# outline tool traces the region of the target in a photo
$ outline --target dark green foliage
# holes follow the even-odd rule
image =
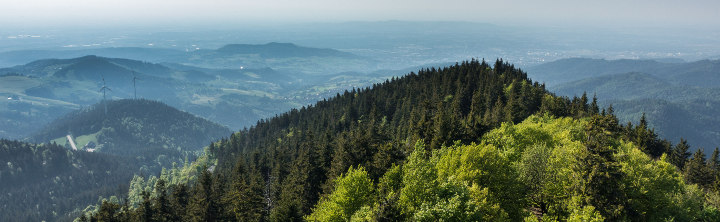
[[[154,201],[152,208],[154,213],[152,217],[153,221],[158,221],[162,222],[169,221],[174,221],[171,214],[173,213],[171,207],[168,197],[166,185],[166,181],[161,177],[155,184],[155,192],[157,196]]]
[[[697,184],[703,187],[707,187],[715,180],[715,176],[709,167],[706,163],[705,155],[702,149],[698,149],[693,155],[691,159],[685,164],[684,169],[685,179],[690,183]]]
[[[690,148],[686,140],[685,140],[681,138],[680,142],[673,148],[671,153],[669,154],[670,156],[670,162],[677,166],[678,168],[683,169],[684,169],[686,163],[691,154],[689,151]]]
[[[73,218],[80,216],[76,213],[65,213],[77,208],[85,208],[88,204],[97,203],[99,196],[119,195],[127,192],[127,186],[118,186],[118,184],[126,184],[137,170],[134,165],[138,162],[132,158],[120,157],[99,153],[90,153],[82,151],[72,151],[54,144],[48,144],[40,145],[1,139],[0,144],[0,172],[0,216],[0,221],[35,221],[46,220],[50,221]],[[119,209],[114,206],[104,206],[109,209]],[[59,214],[54,216],[53,211]]]
[[[613,220],[618,220],[623,218],[626,214],[625,209],[627,199],[619,182],[624,176],[620,170],[620,164],[614,159],[615,150],[611,147],[617,147],[614,141],[620,131],[619,125],[615,116],[611,115],[595,115],[591,117],[586,129],[588,136],[587,140],[585,141],[586,153],[580,156],[580,160],[582,168],[579,171],[583,179],[587,181],[586,186],[581,188],[580,193],[586,195],[586,203],[595,207],[606,219]]]

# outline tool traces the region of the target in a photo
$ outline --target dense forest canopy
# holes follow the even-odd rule
[[[499,60],[492,66],[483,61],[474,60],[448,67],[425,69],[366,88],[347,91],[332,98],[264,120],[225,139],[210,144],[204,157],[205,168],[199,171],[195,182],[177,183],[163,176],[144,191],[141,205],[132,206],[126,201],[104,200],[94,211],[82,216],[79,220],[163,221],[168,220],[209,221],[223,220],[252,221],[319,221],[410,220],[426,221],[449,220],[561,220],[584,221],[609,220],[718,220],[717,190],[718,160],[717,151],[708,161],[701,152],[690,158],[687,143],[672,144],[657,137],[644,118],[636,125],[618,123],[612,106],[601,110],[595,98],[590,99],[585,95],[573,98],[555,96],[514,66]]]
[[[55,144],[44,144],[40,145],[1,139],[0,144],[0,192],[0,221],[11,221],[70,220],[78,215],[79,211],[98,200],[98,196],[106,196],[116,195],[127,191],[127,183],[137,171],[142,162],[133,158],[81,151],[73,151]]]

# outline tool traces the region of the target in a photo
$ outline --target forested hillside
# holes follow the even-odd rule
[[[166,169],[183,166],[186,162],[194,160],[208,143],[230,135],[230,131],[224,127],[188,113],[180,111],[161,102],[140,99],[107,101],[67,115],[48,125],[33,138],[40,145],[14,141],[2,140],[0,158],[0,188],[0,202],[4,205],[0,210],[0,221],[24,221],[57,220],[66,221],[75,217],[89,205],[96,203],[99,197],[120,196],[128,191],[128,182],[135,175],[155,175]],[[73,150],[67,138],[68,134],[72,138],[78,150]],[[105,104],[108,110],[105,114]]]
[[[140,153],[149,153],[153,151],[164,153],[171,152],[198,151],[210,142],[230,135],[230,130],[220,125],[186,112],[180,111],[161,102],[141,99],[127,99],[102,102],[82,110],[71,113],[49,124],[30,138],[36,142],[48,142],[52,140],[64,146],[66,134],[78,138],[88,138],[76,142],[78,147],[86,146],[90,141],[96,144],[92,148],[97,152],[101,152],[122,155],[136,156]]]
[[[595,99],[557,97],[545,90],[543,85],[531,81],[524,72],[499,59],[493,66],[474,60],[448,67],[425,69],[366,88],[348,91],[333,98],[259,122],[251,128],[234,133],[230,138],[211,144],[204,158],[212,160],[191,185],[157,181],[151,194],[137,207],[126,205],[127,201],[104,201],[96,212],[89,212],[90,219],[137,221],[183,220],[192,221],[235,220],[239,221],[362,220],[392,221],[397,220],[507,220],[568,219],[649,220],[657,218],[667,219],[677,212],[678,219],[717,220],[717,203],[703,199],[704,192],[695,185],[687,186],[676,167],[685,169],[687,182],[700,184],[710,194],[716,194],[712,187],[715,179],[696,180],[692,175],[712,175],[717,164],[707,165],[703,155],[690,159],[686,142],[675,146],[657,137],[644,120],[636,126],[618,124],[611,107],[601,110]],[[656,201],[679,204],[658,208]],[[542,113],[516,126],[535,113]],[[664,161],[669,158],[675,167]]]
[[[0,221],[67,221],[78,215],[76,211],[82,210],[89,204],[95,203],[99,196],[117,195],[127,191],[127,183],[138,170],[139,166],[145,163],[134,158],[117,156],[99,153],[90,153],[83,151],[73,151],[54,144],[47,144],[39,145],[16,141],[12,141],[1,139],[0,144],[0,189]]]

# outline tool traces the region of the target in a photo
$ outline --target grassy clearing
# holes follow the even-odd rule
[[[91,134],[83,135],[73,138],[75,142],[78,149],[80,149],[92,141],[96,144],[99,144],[97,140],[97,136],[100,132],[99,130],[98,132]],[[51,140],[51,144],[53,142],[57,144],[62,146],[66,146],[68,141],[67,140],[65,136]]]

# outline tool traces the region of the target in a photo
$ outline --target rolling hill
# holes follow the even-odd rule
[[[661,62],[654,60],[632,60],[628,59],[616,60],[593,59],[583,58],[572,58],[570,59],[563,59],[534,66],[529,67],[526,69],[531,77],[544,82],[551,87],[561,83],[606,75],[634,72],[647,73],[671,82],[675,84],[703,87],[716,87],[720,85],[720,60],[703,60],[692,62]]]
[[[112,90],[107,92],[107,96],[112,99],[133,98],[136,91],[138,97],[162,101],[182,109],[237,129],[252,124],[258,119],[294,106],[294,101],[283,100],[280,95],[292,90],[299,80],[293,76],[269,69],[229,69],[217,70],[170,64],[166,65],[123,59],[118,59],[93,56],[86,56],[72,59],[51,59],[35,61],[26,65],[0,69],[0,94],[4,99],[0,101],[0,130],[0,138],[23,139],[54,119],[69,112],[102,101],[102,93],[98,91],[104,84]],[[236,118],[235,112],[230,110],[244,110],[246,118]],[[133,84],[133,77],[138,77],[137,81]],[[5,129],[17,129],[11,132]]]
[[[50,123],[30,138],[31,140],[39,143],[52,141],[65,146],[65,136],[70,135],[75,138],[83,138],[83,141],[76,140],[77,147],[83,147],[92,140],[97,145],[93,148],[97,152],[135,156],[140,153],[156,149],[162,152],[169,151],[175,152],[198,151],[207,144],[231,134],[228,128],[174,108],[160,102],[142,99],[138,100],[126,99],[124,100],[115,100],[99,103],[82,110],[71,113]],[[107,106],[107,113],[104,111]]]
[[[270,67],[275,69],[296,71],[304,74],[323,75],[349,71],[359,71],[372,69],[377,61],[361,57],[353,54],[332,49],[299,46],[291,43],[280,43],[273,42],[265,44],[229,44],[217,49],[203,49],[188,51],[183,51],[174,49],[129,47],[69,50],[35,50],[0,52],[0,65],[13,66],[50,58],[57,59],[70,59],[90,55],[115,58],[123,58],[154,63],[172,63],[216,69],[238,69],[242,68],[259,69]]]
[[[549,90],[564,96],[578,96],[586,92],[589,96],[596,95],[600,104],[606,106],[613,104],[620,120],[624,122],[631,121],[636,123],[645,112],[647,118],[660,136],[678,142],[682,138],[688,139],[693,149],[703,148],[708,155],[714,147],[720,146],[720,118],[716,117],[720,109],[720,60],[704,60],[693,62],[661,62],[650,60],[609,60],[576,58],[560,60],[528,68],[529,75],[538,80],[546,82]]]

